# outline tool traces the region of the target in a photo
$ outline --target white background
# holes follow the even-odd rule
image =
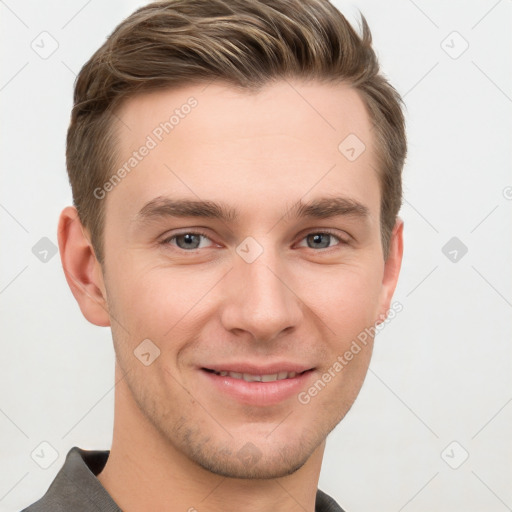
[[[349,414],[330,436],[319,485],[348,511],[512,511],[512,444],[509,437],[512,418],[512,323],[511,164],[512,91],[511,54],[512,0],[453,1],[362,0],[355,3],[368,20],[383,70],[406,100],[410,152],[404,173],[405,201],[401,214],[405,222],[405,257],[396,297],[405,309],[378,335],[374,356],[362,392]],[[0,81],[2,175],[0,193],[0,309],[1,326],[0,389],[0,512],[15,512],[42,496],[63,463],[69,448],[110,449],[113,420],[114,355],[109,329],[91,326],[82,316],[65,282],[58,254],[43,264],[31,250],[43,236],[55,243],[58,212],[72,200],[65,170],[65,137],[71,109],[73,79],[82,66],[122,19],[143,3],[131,0],[47,2],[5,0],[0,3],[2,71]],[[50,443],[60,455],[47,470],[32,461],[30,453],[43,441]],[[30,46],[43,30],[58,42],[58,50],[44,60]],[[469,251],[454,263],[441,250],[452,237],[457,237]],[[352,22],[356,17],[354,2],[335,2]],[[455,470],[461,461],[467,451],[469,458]]]

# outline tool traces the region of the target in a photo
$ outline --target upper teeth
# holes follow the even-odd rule
[[[273,374],[257,375],[246,373],[241,373],[224,371],[216,372],[215,373],[221,376],[228,376],[237,379],[242,379],[248,382],[269,382],[273,381],[286,379],[290,378],[294,378],[297,374],[296,372],[281,372]]]

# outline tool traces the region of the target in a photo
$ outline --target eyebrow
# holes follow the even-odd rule
[[[144,222],[169,217],[193,217],[217,219],[227,223],[236,221],[239,217],[239,213],[235,208],[213,201],[174,198],[159,196],[145,204],[135,217],[135,221]],[[364,219],[369,217],[369,208],[354,199],[346,197],[323,197],[308,202],[298,201],[289,208],[283,217],[288,220],[292,218],[307,218],[324,219],[339,216],[349,216]]]

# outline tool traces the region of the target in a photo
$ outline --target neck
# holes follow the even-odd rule
[[[205,509],[211,512],[224,512],[228,503],[229,509],[241,512],[254,512],[264,510],[278,510],[282,512],[314,512],[317,488],[325,442],[321,444],[303,466],[291,475],[273,479],[236,479],[215,474],[199,466],[174,447],[151,423],[139,410],[123,378],[116,386],[114,431],[111,451],[105,467],[97,478],[121,509],[127,512],[144,512],[148,510],[200,512]],[[121,373],[116,364],[116,382]]]

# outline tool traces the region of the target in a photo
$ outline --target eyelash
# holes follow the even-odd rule
[[[328,229],[324,230],[318,231],[312,231],[305,234],[300,240],[301,241],[307,237],[314,234],[320,234],[329,235],[336,239],[339,243],[338,246],[348,245],[349,243],[338,235]],[[194,231],[186,231],[172,235],[173,236],[168,237],[161,242],[161,245],[170,245],[170,242],[180,236],[188,234],[196,235],[200,235],[212,241],[206,232],[199,230]],[[179,251],[194,253],[192,252],[196,251],[201,249],[197,249],[185,250],[173,245]],[[331,249],[336,246],[331,246],[333,247],[321,248],[317,250],[310,248],[316,252],[319,252]]]

